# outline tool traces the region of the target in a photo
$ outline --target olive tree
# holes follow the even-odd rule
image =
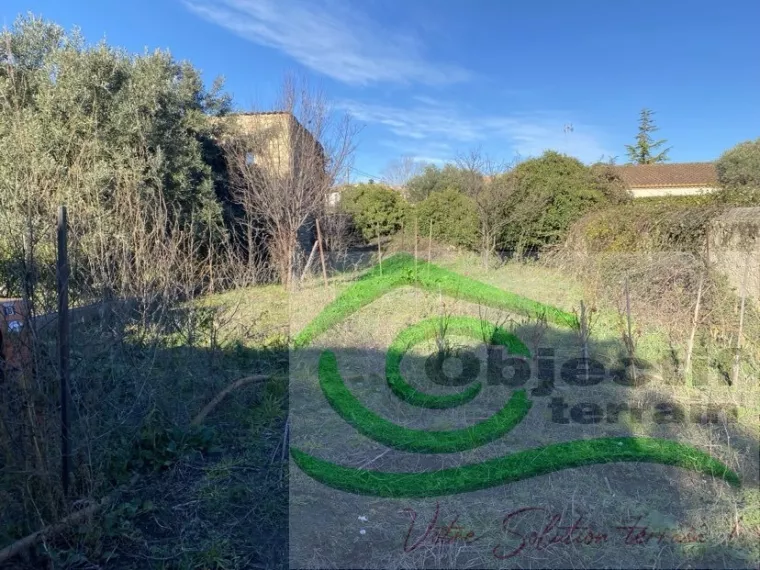
[[[0,215],[4,230],[0,235],[0,270],[7,294],[20,294],[22,282],[37,281],[39,295],[53,288],[52,261],[54,253],[51,233],[59,204],[69,205],[70,217],[73,299],[109,292],[118,295],[140,295],[160,287],[173,288],[170,276],[181,258],[196,265],[180,269],[190,282],[209,282],[200,259],[210,256],[215,243],[225,241],[215,189],[216,176],[204,157],[214,133],[209,115],[223,113],[229,105],[219,82],[207,91],[197,70],[161,51],[135,56],[102,43],[88,47],[78,32],[67,33],[59,26],[30,16],[19,18],[12,29],[0,32]]]

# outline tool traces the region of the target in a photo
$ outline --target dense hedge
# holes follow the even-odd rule
[[[611,207],[586,215],[571,228],[567,245],[573,247],[580,247],[590,253],[612,253],[674,250],[699,252],[705,247],[707,225],[722,209],[710,196],[638,199],[630,203]]]
[[[403,198],[397,191],[380,184],[358,184],[344,190],[341,196],[341,209],[352,216],[355,227],[361,232],[364,239],[368,240],[383,236],[391,235],[399,230],[404,219],[407,207]]]
[[[743,142],[723,153],[716,163],[716,169],[721,188],[720,193],[716,196],[721,202],[741,206],[755,206],[760,205],[760,139]]]
[[[571,226],[586,213],[603,208],[609,205],[628,202],[631,197],[612,169],[607,165],[587,166],[574,158],[548,150],[540,157],[523,162],[508,174],[512,187],[505,205],[504,215],[507,221],[501,236],[500,245],[508,251],[535,251],[564,240]]]
[[[459,247],[474,249],[479,245],[479,215],[475,204],[472,199],[454,189],[450,189],[438,192],[434,192],[426,199],[417,205],[414,212],[418,219],[420,235],[428,235],[431,222],[433,237],[438,241]]]

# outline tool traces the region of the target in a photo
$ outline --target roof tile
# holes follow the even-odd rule
[[[683,187],[715,187],[718,183],[715,164],[711,162],[705,162],[699,163],[692,163],[653,164],[645,165],[630,165],[616,166],[615,170],[629,187],[634,188]]]

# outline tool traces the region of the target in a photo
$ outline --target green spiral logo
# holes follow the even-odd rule
[[[295,463],[308,476],[329,487],[356,494],[395,498],[422,498],[461,493],[493,487],[569,468],[612,462],[648,462],[681,467],[719,477],[736,486],[740,484],[739,477],[722,462],[694,447],[665,439],[642,437],[607,437],[566,442],[534,448],[479,462],[431,472],[390,472],[344,466],[316,457],[294,447],[289,450]],[[363,275],[331,303],[294,338],[294,350],[301,349],[342,320],[396,287],[413,286],[518,314],[531,316],[542,315],[553,325],[568,328],[577,327],[577,321],[574,315],[420,261],[406,254],[397,254]],[[501,408],[489,418],[462,429],[433,431],[399,426],[365,407],[345,385],[334,353],[327,350],[321,353],[318,365],[319,386],[327,401],[340,418],[361,434],[387,447],[407,452],[431,454],[468,451],[503,437],[523,421],[531,409],[532,403],[524,389],[515,390]],[[409,405],[430,410],[455,408],[470,402],[480,394],[482,387],[478,382],[454,394],[430,394],[416,388],[405,380],[401,372],[401,362],[410,348],[436,335],[433,319],[407,327],[392,342],[386,354],[385,379],[393,395]],[[530,357],[530,351],[518,337],[503,328],[472,317],[450,317],[447,332],[486,341],[491,345],[505,347],[510,354]]]

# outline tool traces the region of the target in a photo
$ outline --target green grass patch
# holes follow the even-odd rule
[[[383,261],[382,266],[377,265],[361,276],[331,303],[313,320],[294,337],[293,348],[301,348],[312,342],[315,338],[360,309],[396,287],[413,286],[465,300],[531,317],[546,316],[548,322],[565,327],[578,327],[575,315],[530,299],[466,277],[421,260],[415,261],[414,257],[405,253],[399,253]]]
[[[438,471],[417,473],[398,473],[343,467],[307,454],[295,448],[291,448],[291,455],[301,470],[314,479],[330,487],[356,494],[393,498],[426,498],[474,491],[521,480],[569,468],[616,462],[645,462],[676,466],[722,478],[735,487],[740,486],[739,476],[721,462],[693,447],[668,440],[640,437],[622,437],[571,441],[518,452],[514,454],[481,462]]]
[[[479,394],[482,388],[481,383],[476,383],[459,393],[447,395],[431,395],[418,390],[405,381],[400,372],[400,366],[406,352],[415,345],[435,337],[440,319],[432,318],[415,324],[403,330],[394,340],[388,350],[386,358],[386,378],[389,386],[396,396],[411,405],[433,409],[445,409],[459,406],[471,401]],[[530,357],[530,352],[523,342],[513,334],[484,320],[471,317],[452,316],[446,319],[446,333],[471,337],[488,344],[504,346],[510,353]]]

